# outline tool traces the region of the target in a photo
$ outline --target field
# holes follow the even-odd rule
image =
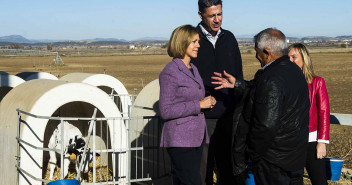
[[[4,71],[12,74],[16,74],[20,72],[37,71],[49,72],[59,77],[61,77],[69,73],[79,72],[90,73],[105,73],[115,77],[122,82],[131,94],[134,88],[140,89],[153,80],[158,78],[159,73],[163,68],[171,59],[168,55],[104,55],[100,56],[94,55],[81,55],[67,55],[60,57],[64,60],[64,65],[52,65],[53,56],[12,56],[8,57],[0,56],[0,71]],[[339,113],[352,114],[352,49],[347,50],[321,49],[312,49],[311,55],[316,74],[325,78],[330,100],[331,113]],[[339,126],[335,125],[331,127],[331,143],[328,147],[328,156],[342,157],[346,158],[344,166],[352,170],[352,135],[351,137],[352,129],[348,126]],[[249,52],[242,52],[243,68],[244,75],[247,80],[252,79],[254,74],[260,67],[259,62],[255,59],[254,50],[248,50]]]
[[[80,56],[74,55],[72,56],[63,56],[64,65],[60,66],[52,65],[53,56],[11,57],[0,57],[0,71],[4,71],[12,74],[16,74],[20,72],[35,71],[40,71],[49,72],[59,77],[63,76],[69,73],[77,72],[92,73],[105,73],[115,77],[123,83],[130,93],[132,93],[133,88],[142,88],[151,81],[159,77],[157,76],[163,68],[171,59],[168,55],[136,55],[126,56],[122,55],[114,56]],[[352,114],[352,52],[340,53],[342,52],[333,52],[329,50],[324,50],[316,49],[311,53],[316,73],[316,74],[325,78],[330,99],[331,112],[336,113],[341,113]],[[244,75],[247,80],[252,79],[254,74],[260,68],[259,63],[255,58],[255,54],[242,54]]]

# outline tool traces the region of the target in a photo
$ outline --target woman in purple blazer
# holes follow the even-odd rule
[[[215,104],[216,100],[210,96],[204,98],[205,94],[203,82],[196,67],[190,63],[191,58],[196,58],[198,53],[199,43],[199,36],[196,28],[190,25],[184,25],[175,29],[172,34],[169,41],[168,52],[169,56],[174,58],[168,63],[159,75],[160,91],[160,98],[159,102],[160,114],[164,122],[161,138],[160,146],[166,148],[170,156],[173,166],[173,171],[175,175],[173,184],[197,185],[201,185],[200,168],[201,157],[203,146],[203,142],[209,142],[204,116],[202,109],[212,108]]]

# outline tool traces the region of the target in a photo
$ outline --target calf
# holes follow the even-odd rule
[[[79,129],[68,122],[64,121],[64,143],[64,162],[63,160],[64,168],[64,177],[66,177],[68,173],[68,170],[70,162],[75,162],[76,169],[77,175],[79,172],[79,164],[83,156],[84,147],[86,143],[84,139],[82,134]],[[51,136],[49,141],[48,148],[53,149],[61,149],[61,122],[54,131],[52,136]],[[49,151],[50,157],[49,163],[50,165],[50,175],[49,179],[52,179],[56,165],[57,160],[55,151]],[[87,155],[86,159],[84,163],[84,173],[88,173],[88,167],[87,160],[88,162],[92,161],[92,155]],[[90,149],[87,149],[86,154],[91,154]],[[100,156],[97,153],[96,156]]]

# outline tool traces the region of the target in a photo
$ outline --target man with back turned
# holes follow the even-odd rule
[[[253,81],[254,85],[250,90],[255,92],[251,94],[251,98],[252,106],[250,114],[250,127],[247,139],[247,150],[252,161],[253,165],[253,171],[256,185],[303,185],[303,172],[307,147],[310,102],[308,88],[305,78],[299,67],[290,61],[287,55],[287,43],[285,35],[279,30],[273,28],[269,28],[260,32],[254,37],[256,54],[256,58],[260,61],[262,68],[257,72]],[[213,73],[217,76],[212,78],[218,81],[212,83],[220,85],[215,89],[230,88],[235,88],[236,91],[247,83],[228,74]]]

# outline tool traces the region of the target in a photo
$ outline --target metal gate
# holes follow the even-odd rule
[[[88,176],[80,173],[76,174],[76,179],[82,180],[82,184],[153,184],[157,181],[161,182],[155,184],[171,184],[171,171],[170,160],[166,152],[163,148],[159,148],[161,128],[162,128],[161,121],[158,116],[150,116],[130,117],[130,110],[127,114],[123,112],[121,117],[108,118],[100,117],[96,117],[97,110],[95,109],[92,117],[51,117],[36,115],[17,109],[18,114],[17,147],[17,184],[19,184],[19,178],[27,179],[32,178],[40,184],[49,182],[53,179],[47,179],[48,163],[48,152],[54,151],[60,154],[59,159],[60,171],[57,167],[56,173],[60,174],[59,179],[64,179],[63,173],[64,169],[64,138],[62,134],[60,139],[61,145],[61,149],[49,149],[44,137],[42,146],[35,146],[29,141],[25,141],[21,139],[21,127],[24,123],[27,127],[34,123],[26,123],[21,117],[28,116],[37,119],[47,119],[46,133],[37,133],[32,129],[33,135],[51,135],[50,131],[59,124],[67,121],[80,128],[84,128],[82,133],[86,138],[86,144],[84,148],[83,158],[85,157],[89,147],[92,154],[92,162]],[[21,152],[26,152],[26,148],[43,151],[43,164],[39,164],[43,168],[42,177],[33,176],[29,170],[25,170],[21,164]],[[61,124],[61,134],[65,132],[64,124]],[[79,164],[79,169],[83,168],[83,159]],[[68,176],[73,172],[73,176],[75,171],[71,169]],[[100,157],[96,158],[99,153]]]

